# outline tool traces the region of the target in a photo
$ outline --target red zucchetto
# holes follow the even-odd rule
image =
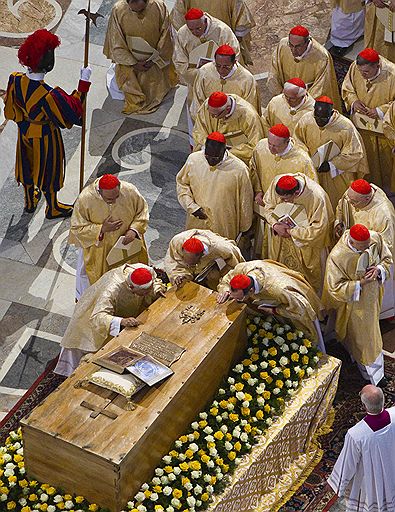
[[[230,281],[230,287],[235,290],[244,290],[248,288],[251,284],[251,279],[248,275],[242,274],[236,274]]]
[[[141,267],[133,271],[129,276],[130,285],[131,283],[134,288],[146,289],[150,287],[152,284],[154,276],[147,268]]]
[[[309,36],[309,31],[304,26],[298,25],[297,25],[290,30],[289,34],[298,36],[305,37],[305,38]]]
[[[225,44],[220,46],[219,46],[215,53],[215,56],[219,55],[226,56],[232,56],[236,55],[236,53],[234,49],[230,46]]]
[[[117,176],[110,174],[104,174],[99,180],[98,187],[99,185],[99,189],[104,190],[111,190],[115,188],[120,185],[120,181]]]
[[[277,136],[278,137],[287,139],[290,138],[290,133],[288,127],[283,124],[277,124],[273,126],[269,129],[270,133]]]
[[[368,195],[371,193],[372,189],[370,183],[363,179],[358,179],[351,183],[350,188],[351,186],[351,189],[360,194],[364,195]]]
[[[380,57],[379,53],[375,50],[371,48],[366,48],[359,53],[358,56],[369,62],[374,63],[380,62],[379,61],[379,57]]]
[[[327,96],[321,96],[315,99],[316,102],[325,103],[333,105],[334,104],[332,99]]]
[[[213,108],[220,108],[225,106],[228,100],[228,96],[225,93],[218,91],[212,93],[209,97],[208,101],[208,105]]]
[[[188,21],[201,19],[204,16],[204,12],[200,9],[193,8],[189,9],[185,15],[185,20],[187,20]]]
[[[226,140],[225,136],[221,133],[216,131],[209,134],[207,137],[208,140],[211,140],[225,144],[226,144]]]
[[[356,241],[366,241],[370,239],[370,233],[369,231],[364,225],[360,224],[355,224],[350,228],[350,232],[349,232],[352,239]]]
[[[199,254],[203,252],[204,250],[204,246],[202,242],[198,239],[194,237],[192,237],[188,239],[183,243],[182,248],[187,252],[195,254]]]
[[[286,176],[283,176],[278,180],[276,185],[281,189],[286,191],[295,189],[298,185],[298,183],[297,179],[293,176],[289,175],[284,175]]]
[[[306,85],[305,82],[301,79],[297,77],[293,78],[292,78],[286,81],[285,83],[291,84],[301,88],[306,89]]]

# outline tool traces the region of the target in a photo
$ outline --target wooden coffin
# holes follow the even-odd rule
[[[67,380],[27,417],[22,420],[26,469],[29,477],[58,487],[70,493],[76,493],[115,512],[119,511],[138,490],[142,483],[152,477],[153,470],[170,448],[174,440],[186,431],[190,423],[212,397],[232,365],[242,357],[246,345],[245,306],[235,303],[217,305],[214,292],[193,283],[187,283],[182,289],[169,291],[165,297],[158,300],[138,318],[143,322],[138,328],[124,330],[118,337],[111,340],[98,354],[103,354],[119,345],[127,346],[143,331],[178,344],[186,349],[181,358],[171,366],[175,373],[167,380],[151,388],[141,390],[133,399],[137,406],[134,411],[125,410],[125,398],[91,384],[87,390],[74,386],[99,368],[91,361],[83,363]],[[180,313],[190,304],[206,312],[196,323],[181,324]],[[83,401],[116,414],[114,420],[100,412],[94,419],[91,411],[81,406]]]

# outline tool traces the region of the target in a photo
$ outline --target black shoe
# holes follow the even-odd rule
[[[73,207],[68,208],[70,209],[64,209],[56,210],[54,211],[56,212],[52,213],[47,212],[45,216],[46,216],[46,218],[51,220],[61,218],[67,218],[71,217],[73,211]]]
[[[389,382],[386,376],[384,376],[379,382],[377,385],[377,387],[384,388],[388,385]]]
[[[353,44],[347,47],[332,46],[329,50],[329,51],[333,56],[338,57],[342,57],[346,54],[352,49],[353,45]]]

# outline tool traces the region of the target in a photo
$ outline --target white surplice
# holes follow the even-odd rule
[[[381,429],[374,432],[363,419],[347,432],[343,448],[328,480],[329,485],[340,497],[345,496],[347,500],[347,512],[395,512],[395,407],[387,409],[391,417],[391,423]]]

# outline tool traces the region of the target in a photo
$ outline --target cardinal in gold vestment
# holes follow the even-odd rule
[[[321,267],[331,243],[331,234],[333,219],[333,210],[328,196],[319,184],[300,173],[277,176],[272,182],[263,199],[264,207],[264,217],[269,226],[268,258],[282,263],[290,268],[303,274],[318,294],[321,290],[323,273]],[[290,214],[291,219],[278,214],[280,204],[287,206],[295,210],[294,217],[298,212],[301,219],[295,218]]]
[[[237,56],[240,52],[239,42],[236,37],[228,25],[204,12],[196,9],[195,12],[188,11],[187,15],[187,24],[182,26],[176,34],[173,56],[173,62],[181,83],[188,86],[190,101],[192,100],[192,89],[195,79],[202,64],[199,64],[199,59],[191,59],[191,52],[199,52],[199,48],[206,43],[211,43],[213,49],[202,49],[199,55],[202,60],[212,60],[217,46],[229,45],[234,51]]]
[[[327,50],[313,38],[311,38],[307,29],[301,26],[297,26],[290,30],[289,36],[281,39],[272,56],[271,69],[269,73],[267,85],[272,94],[276,95],[281,93],[285,82],[291,78],[298,77],[302,79],[305,83],[311,96],[315,98],[322,95],[326,95],[332,98],[337,109],[341,110],[341,103],[337,80],[333,64],[332,58]]]
[[[253,185],[255,196],[255,201],[262,205],[263,195],[267,190],[275,177],[282,174],[298,172],[306,175],[314,181],[318,182],[318,177],[313,164],[309,156],[305,150],[296,144],[294,140],[290,137],[290,132],[286,126],[281,124],[278,124],[271,127],[268,133],[268,137],[259,141],[253,152],[250,164],[251,181]]]
[[[70,243],[82,249],[84,267],[90,284],[94,283],[106,272],[111,268],[106,259],[110,251],[121,235],[126,237],[128,243],[133,241],[136,237],[142,241],[142,249],[128,259],[129,263],[139,262],[148,264],[148,257],[143,236],[147,228],[149,216],[147,203],[135,186],[127,182],[118,180],[115,175],[104,175],[83,189],[76,202],[71,220],[69,239]]]
[[[389,276],[389,269],[392,262],[391,252],[379,234],[373,231],[369,232],[366,227],[357,223],[344,233],[330,254],[327,261],[323,298],[325,306],[336,311],[336,329],[337,339],[342,342],[358,365],[363,376],[373,384],[377,385],[384,376],[384,365],[382,351],[382,340],[379,323],[379,317],[383,292],[383,283]],[[359,266],[362,255],[366,256],[366,264]]]
[[[361,114],[365,116],[362,120],[366,128],[359,128],[365,147],[368,160],[371,180],[377,185],[395,191],[395,179],[392,169],[392,163],[391,144],[382,132],[382,120],[391,103],[395,98],[395,64],[380,56],[374,50],[367,48],[358,54],[356,62],[352,63],[342,84],[342,96],[347,109],[355,116]]]
[[[233,240],[242,232],[246,231],[251,227],[252,219],[253,191],[247,166],[240,160],[226,150],[226,138],[218,132],[213,132],[206,140],[205,149],[192,153],[176,177],[178,200],[187,213],[186,229],[208,229],[220,235]]]
[[[155,111],[159,106],[171,87],[169,76],[169,66],[172,53],[172,44],[170,30],[170,19],[166,4],[161,0],[142,0],[147,5],[141,10],[135,12],[133,4],[141,5],[137,0],[119,0],[113,7],[109,21],[103,51],[104,55],[113,62],[116,63],[115,74],[117,85],[125,95],[124,114],[136,113],[143,114]]]
[[[76,306],[75,310],[61,342],[62,350],[55,372],[69,376],[78,364],[80,359],[84,353],[97,351],[113,337],[118,335],[122,327],[136,327],[139,323],[135,318],[161,295],[165,293],[166,287],[157,277],[153,269],[142,264],[127,265],[110,270],[88,289]]]
[[[221,63],[216,61],[226,58],[224,53],[218,53],[225,51],[220,48],[216,51],[215,62],[209,63],[199,69],[193,86],[193,95],[191,109],[191,114],[194,119],[199,108],[210,95],[216,91],[220,91],[226,94],[236,94],[254,107],[258,114],[261,114],[261,108],[259,92],[257,87],[257,83],[253,75],[249,71],[236,61],[224,73],[221,67]]]
[[[171,12],[171,20],[172,24],[177,31],[184,25],[186,12],[192,8],[200,9],[223,22],[231,28],[241,43],[242,59],[245,64],[252,64],[252,60],[250,54],[250,44],[251,38],[250,31],[255,25],[253,17],[244,0],[223,0],[219,1],[205,0],[176,0],[173,8]]]
[[[364,47],[372,48],[377,51],[384,57],[392,62],[395,62],[395,43],[386,42],[384,38],[385,34],[385,27],[377,17],[376,12],[379,8],[372,2],[367,2],[365,8],[364,40]]]
[[[230,297],[236,280],[235,276],[247,276],[252,279],[251,288],[244,300],[251,301],[253,306],[266,312],[288,319],[309,338],[313,341],[318,341],[319,337],[319,324],[314,326],[315,321],[321,319],[322,304],[318,296],[302,274],[288,268],[281,263],[269,260],[257,260],[238,264],[223,277],[218,285],[219,301],[223,298]]]
[[[267,136],[270,128],[277,124],[282,124],[288,127],[289,131],[293,136],[296,125],[303,115],[314,110],[314,106],[315,102],[311,95],[307,92],[307,88],[304,82],[298,78],[292,78],[285,82],[283,92],[270,100],[262,116],[263,125],[265,136]]]
[[[261,120],[255,109],[246,101],[234,94],[226,94],[216,91],[204,102],[198,111],[193,132],[194,145],[194,151],[199,150],[203,147],[207,136],[212,132],[217,131],[223,134],[226,138],[231,153],[242,160],[248,165],[254,148],[260,139],[263,138],[263,132]]]
[[[338,202],[352,181],[369,173],[368,164],[361,136],[351,121],[334,109],[330,98],[321,97],[316,100],[314,111],[303,116],[295,127],[295,138],[304,145],[312,158],[322,146],[332,142],[336,144],[338,153],[331,156],[330,152],[315,162],[320,184],[329,195],[333,208],[336,208]]]
[[[224,275],[238,263],[245,261],[239,249],[234,241],[218,235],[209,230],[204,230],[192,229],[180,233],[174,236],[170,242],[169,247],[164,260],[164,268],[172,284],[179,284],[184,282],[193,280],[197,275],[217,262],[217,265],[210,272],[208,276],[211,282],[216,281],[215,287],[208,286],[213,289],[216,289],[219,277]]]

